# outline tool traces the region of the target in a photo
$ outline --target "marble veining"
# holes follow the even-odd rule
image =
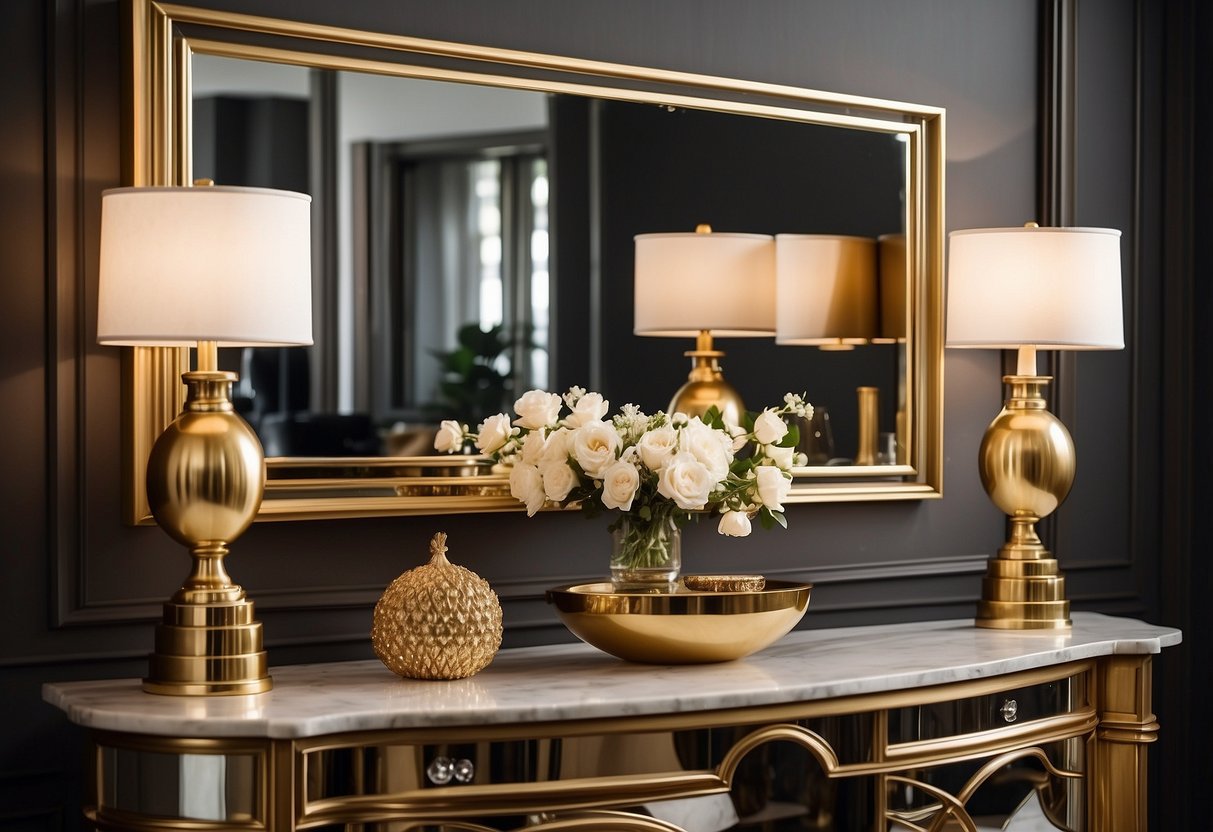
[[[1181,642],[1179,630],[1092,613],[1075,613],[1069,633],[1007,632],[974,628],[971,619],[793,632],[765,650],[739,661],[711,665],[659,666],[625,663],[582,643],[503,650],[487,668],[469,679],[441,682],[398,679],[377,660],[270,668],[275,688],[266,694],[232,697],[173,697],[143,693],[137,679],[46,684],[42,696],[80,725],[102,730],[182,737],[250,736],[289,739],[351,731],[581,719],[767,705],[904,689],[974,679],[1111,654],[1151,654]]]

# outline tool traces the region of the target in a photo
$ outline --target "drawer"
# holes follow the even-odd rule
[[[1062,679],[968,698],[890,709],[888,713],[889,745],[921,742],[1006,728],[1052,717],[1064,716],[1084,709],[1088,704],[1085,674],[1079,674]]]
[[[684,730],[489,740],[470,739],[460,742],[389,742],[330,746],[303,752],[306,800],[313,801],[364,795],[407,794],[421,801],[439,791],[467,787],[511,787],[523,784],[561,782],[606,777],[637,777],[714,771],[732,747],[762,724]],[[827,742],[842,763],[861,764],[872,760],[875,713],[795,720],[791,723],[814,733]]]

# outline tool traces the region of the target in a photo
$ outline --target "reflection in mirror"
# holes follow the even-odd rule
[[[632,335],[634,235],[694,229],[702,221],[721,231],[861,236],[903,235],[906,215],[907,150],[906,135],[631,102],[348,72],[334,72],[295,66],[197,55],[193,59],[193,174],[220,182],[313,191],[308,180],[330,164],[337,182],[332,205],[336,233],[319,235],[336,256],[316,258],[315,278],[335,285],[338,310],[316,310],[337,320],[335,330],[319,326],[314,350],[248,350],[225,357],[226,367],[242,373],[236,400],[272,456],[415,456],[430,453],[429,426],[446,417],[474,424],[532,387],[593,386],[619,405],[628,400],[650,411],[664,407],[687,374],[686,342]],[[904,284],[870,298],[890,310],[881,320],[901,314],[901,337],[842,351],[775,345],[773,339],[726,340],[728,376],[750,406],[777,403],[787,390],[805,391],[819,409],[818,424],[801,431],[814,464],[848,464],[860,445],[857,387],[878,388],[882,462],[906,461],[901,433],[905,403]],[[904,244],[880,270],[906,279]],[[336,121],[335,141],[312,128],[326,113]]]
[[[336,256],[317,258],[314,274],[337,289],[319,296],[338,299],[337,326],[309,352],[249,349],[225,357],[226,367],[242,373],[236,400],[272,456],[418,455],[431,452],[427,438],[409,443],[410,432],[384,430],[398,423],[427,425],[447,417],[471,422],[509,405],[519,389],[548,385],[546,101],[537,93],[325,70],[199,55],[193,60],[193,175],[224,182],[313,192],[308,179],[330,164],[338,182],[332,205],[316,207],[336,213],[336,234],[318,235]],[[336,138],[325,144],[308,126],[328,115],[336,122]],[[337,367],[336,379],[320,378],[324,367]]]
[[[233,142],[253,145],[261,167],[304,166],[313,204],[314,348],[292,361],[273,353],[227,356],[227,369],[247,368],[243,405],[258,424],[267,450],[269,482],[259,518],[293,519],[515,510],[504,475],[476,457],[433,457],[426,431],[453,400],[442,362],[499,317],[497,336],[467,347],[495,372],[496,395],[535,384],[558,391],[576,383],[651,410],[662,407],[687,375],[686,342],[632,334],[634,234],[690,230],[705,222],[719,231],[882,237],[880,306],[895,310],[880,341],[827,355],[815,346],[775,346],[772,339],[726,340],[728,377],[752,407],[802,389],[821,410],[810,430],[816,465],[796,469],[789,502],[938,498],[942,479],[942,260],[944,112],[940,108],[726,78],[521,52],[137,0],[130,15],[131,185],[179,185],[206,174],[225,184],[250,184],[248,165],[206,171],[206,157]],[[152,442],[181,407],[185,350],[131,349],[127,417],[127,519],[150,523],[143,473]],[[874,466],[837,464],[858,458],[860,387],[878,390],[877,447]],[[436,157],[495,169],[459,173],[466,185],[451,186]],[[206,97],[282,99],[241,111]],[[465,219],[459,228],[423,210],[437,201]],[[456,238],[418,243],[429,227]],[[500,286],[500,298],[482,303],[480,287]],[[199,126],[199,118],[229,119],[222,128]],[[266,72],[293,76],[266,85]],[[419,335],[427,327],[441,337],[429,343]],[[499,261],[501,273],[476,271]]]

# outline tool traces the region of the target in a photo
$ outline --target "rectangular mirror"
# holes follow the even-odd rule
[[[941,493],[941,379],[942,111],[933,108],[733,80],[340,29],[137,0],[132,6],[134,118],[131,167],[136,185],[181,184],[203,176],[224,184],[287,188],[313,194],[316,345],[306,350],[232,350],[220,361],[241,374],[235,399],[266,447],[270,477],[260,516],[278,519],[516,509],[503,474],[478,458],[432,456],[433,426],[446,417],[474,424],[534,386],[559,391],[575,383],[654,412],[686,378],[688,342],[632,334],[632,237],[653,231],[687,231],[708,222],[718,231],[862,236],[879,255],[876,325],[850,343],[833,336],[819,345],[779,346],[771,339],[721,339],[728,377],[752,409],[779,402],[785,391],[804,391],[819,410],[816,423],[801,425],[810,465],[797,469],[792,501],[931,498]],[[142,474],[151,442],[181,407],[185,350],[130,349],[129,520],[148,521]],[[878,455],[856,460],[859,386],[878,390]]]

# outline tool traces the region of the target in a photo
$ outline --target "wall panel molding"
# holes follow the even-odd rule
[[[53,625],[63,626],[83,603],[83,563],[85,555],[85,482],[86,448],[84,436],[85,308],[86,280],[84,190],[87,179],[84,173],[84,12],[82,0],[55,0],[46,4],[46,183],[47,341],[46,345],[48,533],[54,591],[52,602]]]
[[[1135,593],[1141,610],[1157,609],[1150,561],[1141,555],[1154,547],[1157,540],[1159,466],[1150,433],[1158,408],[1157,398],[1148,391],[1158,371],[1157,345],[1160,335],[1155,321],[1143,318],[1143,308],[1151,309],[1159,289],[1142,282],[1147,253],[1145,217],[1149,150],[1141,130],[1148,116],[1143,92],[1150,66],[1141,3],[1129,0],[1101,9],[1073,0],[1044,0],[1041,5],[1041,65],[1038,210],[1043,225],[1108,224],[1087,219],[1098,206],[1097,182],[1082,176],[1096,167],[1107,177],[1122,177],[1128,184],[1125,205],[1114,208],[1124,214],[1123,237],[1127,356],[1111,359],[1127,366],[1120,380],[1129,405],[1126,412],[1115,405],[1119,391],[1099,385],[1096,370],[1080,369],[1091,359],[1070,351],[1053,352],[1050,371],[1054,376],[1051,408],[1073,432],[1080,447],[1079,472],[1095,467],[1081,452],[1084,435],[1105,425],[1128,436],[1119,462],[1098,466],[1110,475],[1083,483],[1086,510],[1064,505],[1044,524],[1043,539],[1060,559],[1063,573],[1084,578],[1079,584],[1098,583],[1101,592],[1076,594],[1071,583],[1070,600],[1093,603],[1113,586],[1118,594]],[[1097,25],[1131,40],[1131,72],[1125,72],[1123,53],[1079,55],[1086,30]],[[1083,547],[1106,524],[1124,521],[1128,532],[1111,544]],[[1108,119],[1108,99],[1131,112],[1123,132],[1117,134]],[[1091,137],[1105,133],[1110,139],[1094,148]],[[1131,88],[1120,89],[1122,77],[1130,78]]]

